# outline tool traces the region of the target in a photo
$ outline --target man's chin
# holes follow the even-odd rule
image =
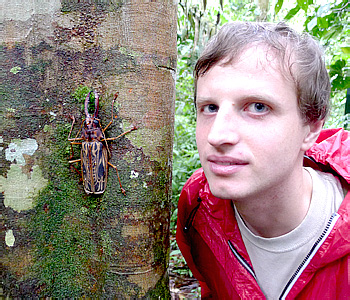
[[[212,188],[209,183],[209,186],[212,194],[216,197],[225,200],[231,200],[236,197],[237,197],[237,194],[235,192],[227,190],[228,189],[218,187],[218,186]]]
[[[216,197],[225,200],[241,201],[247,198],[250,198],[250,192],[253,192],[248,190],[244,190],[243,186],[235,183],[236,187],[241,187],[239,188],[233,188],[232,185],[226,186],[228,185],[219,185],[216,183],[212,183],[212,185],[209,181],[209,185],[211,193]]]

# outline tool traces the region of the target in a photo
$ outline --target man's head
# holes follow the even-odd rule
[[[317,44],[308,36],[301,37],[284,25],[237,23],[225,26],[215,38],[210,42],[196,66],[196,101],[197,117],[196,138],[200,160],[213,195],[220,198],[250,203],[256,199],[288,199],[291,194],[303,184],[302,179],[305,174],[302,166],[304,153],[312,147],[319,134],[328,111],[329,81]]]
[[[195,89],[197,86],[197,81],[199,77],[205,74],[214,66],[218,64],[234,64],[239,58],[242,52],[251,47],[260,45],[267,49],[269,53],[267,56],[272,54],[277,60],[279,64],[280,72],[289,80],[294,84],[301,116],[306,123],[311,123],[325,119],[329,113],[330,107],[329,99],[330,89],[330,83],[328,74],[323,59],[323,54],[318,44],[310,35],[306,34],[301,35],[296,32],[285,24],[253,23],[236,22],[227,24],[223,27],[216,36],[211,39],[198,61],[195,68]]]

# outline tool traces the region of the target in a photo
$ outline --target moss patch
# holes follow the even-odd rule
[[[97,247],[94,241],[91,223],[94,221],[96,207],[101,199],[97,197],[89,197],[82,192],[78,177],[72,176],[67,159],[69,155],[69,147],[67,150],[67,137],[69,130],[69,125],[62,125],[57,127],[54,137],[50,146],[52,153],[44,159],[44,166],[52,174],[48,185],[39,195],[36,200],[35,213],[31,221],[31,225],[35,248],[33,269],[40,283],[40,296],[63,297],[77,297],[83,295],[92,295],[96,293],[95,284],[99,275],[95,268],[99,260]]]

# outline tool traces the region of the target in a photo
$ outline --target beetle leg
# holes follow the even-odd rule
[[[75,143],[73,142],[76,141],[83,140],[83,138],[70,138],[67,140],[72,142],[72,144],[81,144],[81,142]]]
[[[109,126],[113,123],[113,119],[112,122],[111,120],[103,130],[103,132],[105,132]]]
[[[75,117],[71,115],[72,116],[70,116],[73,121],[72,122],[71,128],[69,133],[68,140],[70,139],[71,134],[73,127],[75,123]]]
[[[135,130],[137,130],[137,128],[135,125],[134,127],[129,130],[128,130],[125,132],[121,134],[116,137],[110,138],[105,139],[106,141],[115,140]]]
[[[112,123],[112,122],[111,120],[103,130],[104,133],[107,129]]]
[[[113,111],[114,105],[114,103],[117,98],[119,94],[117,91],[114,96],[114,98],[112,102],[111,116],[111,120],[103,130],[103,132],[105,132],[109,126],[113,123],[114,117]]]
[[[70,144],[71,148],[71,154],[69,158],[70,159],[72,159],[74,156],[74,152],[73,148],[72,143]]]
[[[73,120],[69,134],[68,139],[68,141],[73,141],[82,140],[84,139],[80,137],[79,139],[78,136],[82,128],[84,121],[85,120],[83,120],[80,128],[75,138],[71,138],[71,134],[75,123],[75,117],[73,116],[71,116],[72,120]]]
[[[68,141],[70,141],[71,150],[71,154],[69,159],[72,159],[74,157],[74,153],[73,146],[71,145],[75,145],[82,144],[82,142],[75,142],[78,140],[83,140],[83,138],[77,138],[77,137],[80,132],[83,125],[83,122],[80,129],[78,133],[75,138],[71,138],[71,134],[75,123],[75,117],[71,115],[72,116],[70,116],[73,121],[71,127],[68,137]]]
[[[81,159],[78,159],[74,160],[70,160],[69,163],[75,163],[81,161]]]
[[[116,170],[117,175],[121,190],[121,192],[122,192],[125,197],[126,195],[126,193],[122,186],[118,171],[117,167],[112,164],[109,162],[108,163],[109,165]]]
[[[81,172],[76,168],[72,165],[69,165],[79,174],[81,182],[83,181],[83,177]],[[74,160],[70,160],[69,163],[71,164],[81,161],[81,159],[78,159]]]
[[[73,121],[72,122],[71,128],[68,136],[68,140],[71,141],[76,140],[76,138],[71,138],[71,134],[75,123],[75,117],[71,115],[72,116],[70,116]]]

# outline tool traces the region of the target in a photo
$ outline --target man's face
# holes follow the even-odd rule
[[[304,140],[309,131],[309,126],[304,124],[298,109],[295,89],[292,82],[282,76],[274,58],[271,53],[267,56],[265,48],[252,47],[245,51],[237,62],[227,65],[219,64],[213,67],[204,75],[198,78],[197,85],[197,120],[196,139],[201,162],[212,192],[216,197],[241,201],[248,198],[252,199],[265,195],[279,196],[291,182],[297,173],[301,171],[303,154],[309,146]]]

